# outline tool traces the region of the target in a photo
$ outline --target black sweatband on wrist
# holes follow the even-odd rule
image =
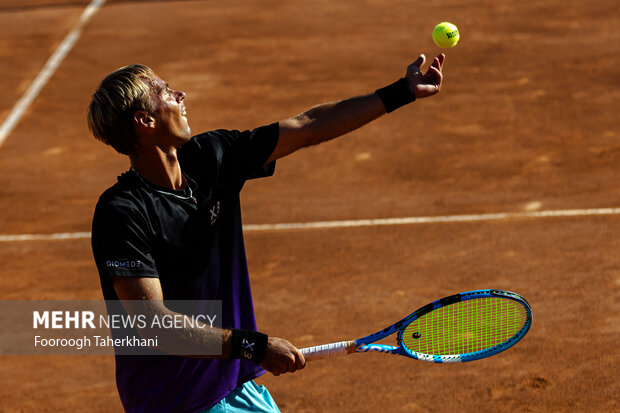
[[[247,359],[259,363],[264,359],[267,347],[268,339],[268,335],[255,331],[247,330],[233,329],[231,339],[231,351],[230,358],[237,359]]]
[[[406,78],[402,78],[392,84],[377,90],[375,92],[383,102],[387,113],[389,113],[403,106],[416,100],[415,94],[411,90],[408,80]]]

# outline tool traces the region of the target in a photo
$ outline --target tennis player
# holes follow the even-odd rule
[[[239,194],[246,180],[273,175],[276,160],[304,147],[317,144],[342,135],[415,100],[436,94],[441,89],[444,55],[437,56],[424,74],[420,71],[426,57],[421,56],[407,68],[405,77],[371,94],[316,106],[299,115],[249,131],[215,130],[191,137],[184,92],[172,88],[145,65],[132,65],[120,68],[104,78],[93,95],[88,110],[88,124],[93,136],[129,157],[131,166],[99,199],[93,218],[92,246],[105,300],[153,300],[156,313],[175,314],[162,300],[222,300],[222,330],[190,328],[177,338],[198,345],[222,340],[222,354],[217,356],[185,357],[164,354],[144,356],[116,356],[116,381],[122,404],[127,412],[279,412],[278,408],[266,389],[252,381],[267,370],[275,375],[294,372],[305,367],[304,357],[296,347],[286,340],[257,331],[243,240]]]

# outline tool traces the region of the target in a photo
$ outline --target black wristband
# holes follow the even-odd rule
[[[416,100],[415,94],[411,90],[408,80],[406,78],[402,78],[392,84],[377,90],[375,92],[381,99],[385,107],[387,114],[403,106]]]
[[[230,358],[237,359],[247,359],[260,363],[263,359],[267,350],[268,335],[256,331],[233,329],[231,339],[231,351]]]

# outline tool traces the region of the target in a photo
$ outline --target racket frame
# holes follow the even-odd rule
[[[437,300],[423,307],[406,317],[407,321],[405,325],[399,329],[397,339],[400,351],[399,354],[411,357],[415,359],[437,363],[448,363],[472,361],[492,356],[506,350],[511,347],[523,338],[530,328],[532,320],[532,314],[530,305],[524,298],[517,294],[509,291],[488,289],[486,290],[476,290],[457,294]],[[504,341],[489,348],[468,353],[448,355],[431,355],[418,352],[409,349],[402,343],[404,331],[410,323],[426,314],[443,307],[456,303],[481,298],[501,298],[515,301],[522,305],[526,312],[526,317],[524,325],[514,334]]]
[[[488,357],[503,351],[511,347],[524,337],[531,325],[532,319],[532,314],[530,305],[522,296],[513,292],[496,289],[485,289],[465,292],[448,296],[432,302],[422,307],[390,326],[370,335],[351,341],[345,341],[301,349],[302,353],[309,360],[331,357],[356,352],[378,352],[399,355],[420,360],[437,363],[451,363],[472,361]],[[403,345],[403,333],[407,326],[412,322],[430,312],[449,305],[478,298],[501,298],[513,300],[521,304],[526,312],[526,319],[524,324],[518,332],[503,342],[489,348],[469,353],[449,355],[431,355],[412,351]],[[398,346],[394,346],[375,343],[397,332]]]

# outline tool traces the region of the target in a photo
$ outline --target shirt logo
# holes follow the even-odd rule
[[[118,260],[107,260],[106,263],[106,267],[111,268],[141,268],[142,264],[140,260],[116,259]]]
[[[217,201],[214,205],[210,210],[211,218],[210,216],[210,221],[211,225],[214,225],[219,215],[220,211],[220,201]]]

